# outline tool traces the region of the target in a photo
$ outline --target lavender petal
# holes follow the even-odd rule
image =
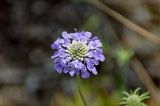
[[[63,68],[64,67],[60,64],[59,63],[55,64],[56,71],[59,73],[61,73]]]

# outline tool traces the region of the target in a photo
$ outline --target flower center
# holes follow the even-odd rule
[[[67,49],[67,51],[72,58],[74,59],[78,59],[83,60],[83,58],[87,52],[87,45],[85,43],[78,41],[72,41],[72,42]]]
[[[128,102],[129,106],[138,106],[140,102],[140,100],[139,96],[135,95],[131,95],[128,99]]]

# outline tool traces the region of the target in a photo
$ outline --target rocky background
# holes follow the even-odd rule
[[[116,106],[117,100],[120,94],[120,89],[135,88],[138,86],[145,88],[139,80],[129,64],[131,55],[132,57],[135,52],[143,64],[148,71],[156,86],[160,86],[160,46],[151,42],[129,30],[117,21],[94,6],[84,0],[0,0],[0,106],[82,106],[81,101],[77,95],[76,90],[76,85],[75,80],[68,75],[60,75],[55,72],[51,58],[50,58],[53,52],[50,47],[53,41],[59,36],[60,36],[62,31],[74,32],[76,27],[78,31],[87,30],[98,36],[102,40],[105,56],[106,54],[107,61],[98,66],[99,72],[98,76],[93,76],[87,80],[83,80],[82,88],[91,106]],[[136,23],[155,34],[160,35],[160,4],[159,0],[104,0],[103,2],[119,13]],[[119,36],[125,36],[129,42],[131,51],[129,50],[124,50],[123,47],[118,39]]]

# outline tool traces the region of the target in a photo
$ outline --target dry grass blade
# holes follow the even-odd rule
[[[136,73],[142,83],[143,83],[150,93],[152,97],[155,101],[155,102],[159,104],[160,102],[159,100],[160,96],[160,90],[156,87],[158,86],[155,86],[154,82],[152,80],[144,67],[141,63],[137,58],[133,58],[135,59],[132,59],[131,63],[130,63],[132,67]]]
[[[127,27],[133,31],[144,37],[149,40],[157,44],[160,44],[160,37],[159,37],[152,33],[146,30],[133,22],[123,16],[107,6],[100,2],[101,1],[95,0],[88,0],[88,2],[92,4],[98,8],[105,12],[114,18]]]

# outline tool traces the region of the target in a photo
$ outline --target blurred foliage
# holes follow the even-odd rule
[[[100,23],[100,17],[97,15],[93,15],[91,16],[87,19],[85,24],[83,28],[88,31],[91,31],[92,32],[99,27]]]
[[[115,54],[114,55],[117,60],[117,63],[121,66],[128,63],[130,58],[132,57],[134,53],[132,49],[126,49],[122,47],[119,47],[119,48],[115,50]]]
[[[103,50],[106,57],[106,61],[102,63],[97,67],[98,71],[98,75],[85,80],[81,80],[80,86],[84,96],[89,106],[118,106],[119,101],[122,96],[121,91],[138,87],[144,87],[135,74],[133,69],[130,66],[131,57],[136,55],[139,58],[156,85],[156,86],[160,86],[160,46],[156,45],[133,32],[127,29],[113,18],[93,6],[84,0],[10,0],[0,0],[0,106],[84,106],[77,90],[77,85],[74,76],[72,79],[69,75],[63,74],[60,75],[55,72],[52,61],[50,57],[53,52],[50,48],[51,43],[60,36],[62,31],[73,32],[76,27],[79,31],[83,30],[92,32],[95,35],[101,39],[103,46]],[[160,34],[160,2],[157,0],[132,0],[128,1],[124,0],[99,0],[129,19],[152,32]],[[128,48],[124,47],[120,43],[121,37],[128,41]],[[152,104],[154,105],[154,101],[148,99],[147,104]]]

